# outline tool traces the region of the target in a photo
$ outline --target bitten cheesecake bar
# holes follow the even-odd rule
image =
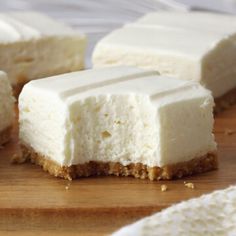
[[[0,72],[0,145],[2,145],[8,141],[9,141],[11,134],[12,127],[14,118],[14,99],[12,95],[12,90],[9,82],[5,73],[1,71]]]
[[[178,236],[189,235],[193,236],[218,235],[235,235],[236,231],[236,186],[233,186],[226,189],[215,191],[212,193],[174,205],[152,216],[143,219],[131,225],[124,227],[111,236],[152,236],[161,235],[166,236],[173,235]]]
[[[236,55],[236,17],[232,16],[209,13],[195,12],[182,13],[178,12],[157,12],[148,14],[143,17],[134,23],[125,25],[125,26],[109,34],[98,43],[93,54],[93,63],[95,67],[99,67],[109,65],[132,65],[157,70],[164,75],[170,75],[180,79],[199,81],[204,86],[212,91],[216,103],[215,112],[220,111],[236,102],[236,71],[235,67]]]
[[[156,72],[143,70],[131,67],[116,67],[112,68],[90,70],[65,74],[31,82],[25,85],[19,99],[20,125],[20,140],[23,152],[23,158],[28,159],[42,166],[53,175],[71,179],[82,176],[115,174],[113,175],[134,176],[139,178],[160,179],[171,179],[215,169],[217,167],[216,146],[212,132],[213,124],[213,117],[212,113],[213,99],[210,92],[197,83],[173,79],[159,76]]]
[[[0,14],[0,68],[6,72],[13,87],[15,95],[18,95],[23,85],[27,82],[31,80],[62,73],[69,72],[82,69],[84,66],[84,55],[86,40],[85,35],[75,30],[44,15],[33,12],[12,12],[14,13]]]

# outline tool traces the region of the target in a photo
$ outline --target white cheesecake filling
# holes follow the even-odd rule
[[[134,23],[125,25],[124,27],[114,31],[103,38],[96,46],[93,55],[93,63],[95,67],[102,67],[112,65],[131,65],[156,70],[164,75],[173,76],[180,79],[198,81],[212,92],[215,98],[219,97],[228,92],[236,87],[236,82],[235,69],[233,64],[235,61],[236,49],[235,45],[236,39],[235,35],[236,19],[234,16],[229,16],[217,14],[196,12],[185,13],[171,12],[159,12],[148,14]]]
[[[14,115],[14,99],[12,95],[12,90],[8,80],[6,74],[1,71],[0,72],[0,132],[5,130],[13,125]]]
[[[119,162],[125,165],[132,163],[143,163],[152,166],[158,165],[157,164],[158,159],[154,160],[154,156],[159,156],[159,126],[157,120],[155,107],[151,103],[149,97],[144,95],[131,94],[117,95],[108,94],[106,95],[99,95],[95,97],[92,96],[78,103],[74,103],[71,108],[72,138],[72,144],[74,147],[74,157],[71,163],[73,164],[90,161]]]
[[[30,80],[40,78],[51,75],[55,74],[59,74],[68,71],[72,71],[77,70],[83,68],[84,62],[83,54],[84,48],[84,43],[83,43],[75,37],[63,38],[59,39],[55,37],[48,38],[26,42],[22,42],[6,45],[0,45],[0,55],[1,53],[0,62],[1,68],[8,73],[10,82],[13,86],[19,83],[25,83]]]
[[[26,12],[22,13],[18,13],[0,14],[0,66],[1,69],[7,72],[12,85],[16,85],[18,83],[24,83],[30,80],[40,78],[51,75],[78,70],[84,67],[84,58],[86,42],[85,36],[69,27],[53,20],[46,16],[33,12]]]
[[[112,68],[71,73],[37,81],[31,82],[25,86],[19,99],[20,121],[20,139],[23,144],[32,148],[37,152],[62,166],[67,166],[86,163],[90,161],[107,162],[118,162],[124,165],[132,163],[140,163],[150,166],[162,166],[187,161],[215,151],[216,147],[212,133],[213,119],[212,113],[213,99],[210,92],[195,83],[160,77],[154,72],[148,72],[133,68],[125,67]]]

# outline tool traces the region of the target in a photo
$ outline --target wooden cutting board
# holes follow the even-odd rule
[[[236,106],[231,109],[223,113],[216,118],[215,127],[216,138],[219,145],[218,149],[220,164],[219,170],[188,178],[182,180],[154,182],[149,181],[123,177],[95,177],[78,179],[72,182],[55,178],[42,171],[40,167],[30,164],[14,165],[10,164],[10,158],[19,151],[17,136],[17,126],[15,129],[13,140],[0,150],[0,232],[6,235],[79,235],[87,236],[90,235],[107,235],[122,226],[133,222],[138,219],[151,214],[178,202],[199,196],[217,189],[222,189],[236,183]],[[195,184],[195,189],[186,188],[183,183],[184,180]],[[162,193],[160,189],[161,184],[166,184],[168,187],[168,191]]]

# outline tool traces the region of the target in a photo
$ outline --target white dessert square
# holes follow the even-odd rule
[[[44,15],[34,12],[11,12],[6,14],[0,14],[0,68],[6,72],[13,87],[16,94],[20,92],[22,86],[27,82],[31,80],[62,73],[83,69],[84,65],[84,58],[86,39],[85,35],[75,30]]]
[[[12,90],[8,79],[7,76],[4,72],[0,71],[0,146],[8,141],[9,141],[14,120],[14,99],[12,95]]]
[[[54,175],[69,178],[99,174],[133,175],[140,178],[161,179],[169,179],[213,169],[217,167],[217,163],[215,154],[216,146],[212,132],[213,126],[213,119],[212,110],[214,102],[210,92],[195,82],[183,81],[165,77],[159,76],[157,72],[143,70],[131,67],[115,67],[104,69],[97,69],[71,73],[29,82],[24,88],[19,98],[19,105],[20,141],[22,145],[25,158],[44,166],[44,168]]]
[[[216,102],[216,110],[220,110],[231,104],[236,103],[236,72],[234,64],[236,60],[236,49],[235,45],[236,39],[236,17],[233,16],[199,12],[157,12],[148,14],[137,21],[114,31],[103,38],[96,46],[93,55],[93,63],[95,67],[101,67],[109,65],[132,65],[156,70],[165,75],[173,76],[180,79],[198,81],[212,92]]]

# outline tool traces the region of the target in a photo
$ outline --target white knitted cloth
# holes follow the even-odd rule
[[[147,217],[133,224],[127,226],[114,233],[113,236],[186,236],[236,236],[236,185],[223,190],[216,191],[210,194],[201,196],[202,197],[190,200],[177,204],[149,217]]]

